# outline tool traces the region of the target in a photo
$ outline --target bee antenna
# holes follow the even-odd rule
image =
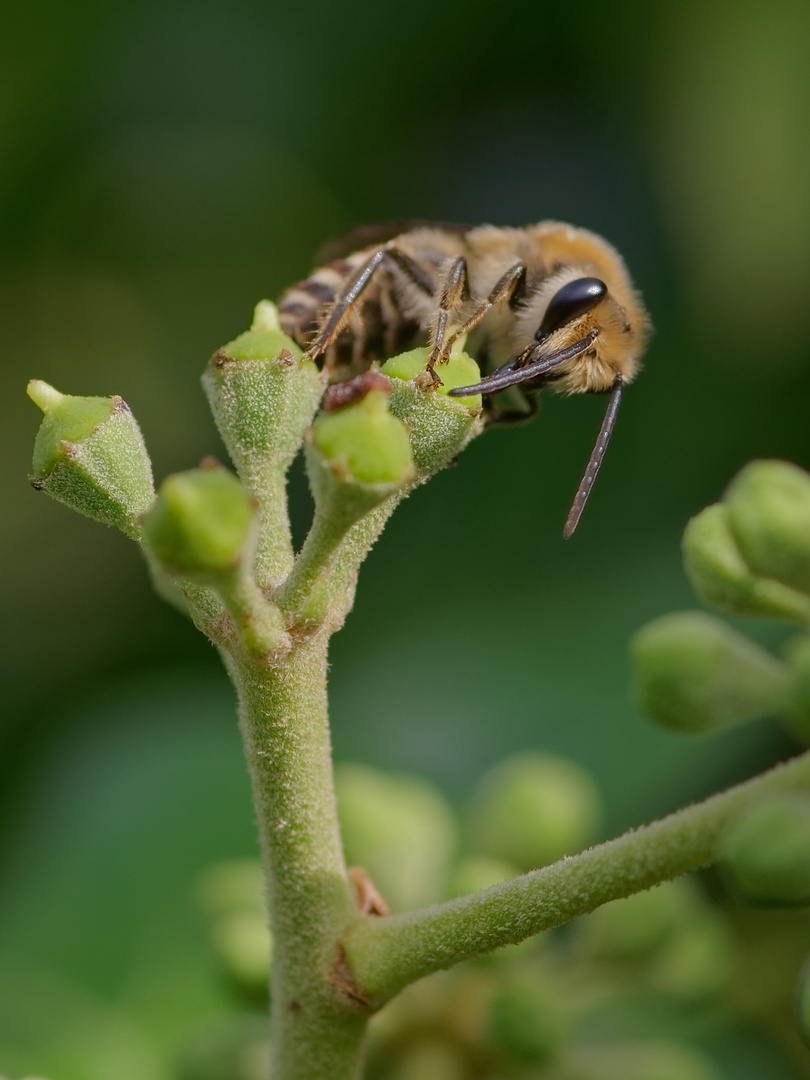
[[[573,359],[585,352],[590,348],[598,335],[598,329],[594,328],[579,341],[551,355],[517,367],[518,362],[535,350],[536,345],[526,352],[509,360],[497,370],[474,385],[454,388],[448,391],[448,396],[456,397],[495,393],[514,385],[530,381],[543,375],[569,360]]]
[[[614,428],[623,390],[623,382],[621,376],[617,375],[612,385],[607,409],[594,447],[565,523],[562,537],[569,539],[576,529],[599,471]]]

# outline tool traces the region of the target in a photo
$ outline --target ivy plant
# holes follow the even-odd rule
[[[268,919],[272,934],[271,1039],[273,1080],[356,1080],[362,1073],[370,1017],[422,977],[515,944],[609,903],[724,859],[738,887],[761,900],[798,903],[810,902],[810,754],[803,754],[748,782],[603,844],[577,852],[578,829],[551,850],[527,856],[516,836],[513,860],[523,873],[445,901],[393,913],[368,869],[347,866],[338,820],[327,706],[327,651],[352,606],[360,565],[400,501],[450,463],[483,428],[480,397],[449,398],[447,390],[477,382],[478,368],[459,340],[434,389],[424,377],[427,350],[416,349],[331,390],[324,375],[281,330],[273,304],[261,302],[249,330],[214,353],[202,381],[235,472],[208,458],[197,468],[167,477],[155,494],[149,457],[133,414],[122,399],[72,397],[34,379],[28,393],[45,414],[34,448],[33,486],[100,523],[115,527],[140,546],[156,588],[217,647],[234,685],[258,825]],[[810,478],[791,466],[762,462],[736,480],[723,503],[704,512],[686,530],[689,571],[704,596],[728,612],[777,615],[810,630]],[[810,730],[810,638],[799,637],[784,660],[775,659],[707,615],[671,616],[641,632],[635,644],[639,694],[647,710],[673,727],[695,731],[783,711],[804,735]],[[505,796],[551,814],[577,784],[561,767],[507,778]],[[286,489],[287,469],[302,448],[315,507],[310,533],[297,553],[291,541]],[[481,820],[482,833],[498,834],[500,800]]]

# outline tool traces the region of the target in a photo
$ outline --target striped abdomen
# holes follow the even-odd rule
[[[413,345],[421,338],[419,321],[403,313],[398,290],[399,284],[386,267],[379,267],[350,312],[334,343],[319,361],[326,368],[351,368],[358,371],[366,369],[373,360],[384,360]],[[279,311],[282,329],[305,349],[310,344],[316,331],[330,311],[335,301],[374,251],[370,249],[356,253],[345,259],[338,259],[318,269],[308,278],[287,289],[281,297]]]

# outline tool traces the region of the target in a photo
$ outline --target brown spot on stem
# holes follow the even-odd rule
[[[355,981],[348,964],[342,944],[338,949],[335,962],[330,973],[330,981],[349,1002],[361,1007],[363,1011],[372,1011],[371,1003]]]
[[[354,886],[356,903],[359,912],[363,915],[385,916],[390,914],[390,909],[373,882],[366,870],[362,867],[357,866],[349,868],[349,875]]]

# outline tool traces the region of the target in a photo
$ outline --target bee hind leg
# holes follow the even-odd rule
[[[418,263],[404,252],[393,246],[385,246],[374,251],[344,289],[342,293],[335,299],[327,316],[318,330],[315,338],[306,350],[306,356],[313,359],[326,352],[334,342],[344,325],[352,307],[369,283],[375,271],[385,263],[394,266],[405,274],[413,284],[428,296],[433,297],[435,290],[434,283]]]

